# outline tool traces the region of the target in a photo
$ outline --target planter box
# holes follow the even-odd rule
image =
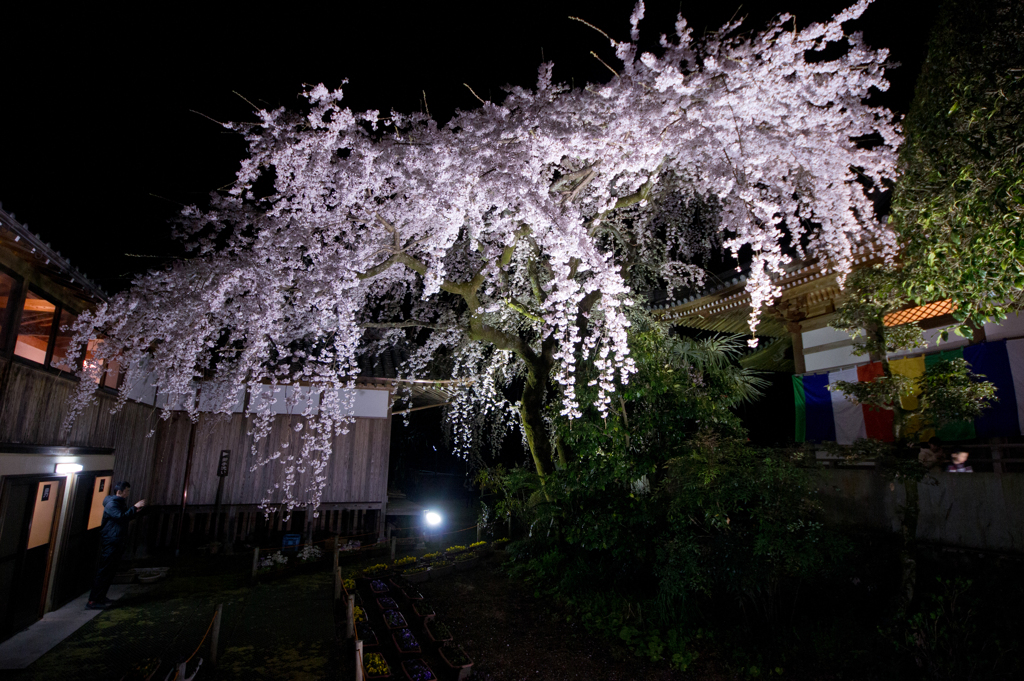
[[[402,592],[405,596],[405,597],[411,601],[419,601],[424,599],[423,595],[419,591],[415,589],[410,585],[408,588],[403,590]]]
[[[375,594],[382,594],[390,592],[387,584],[385,584],[383,580],[379,579],[374,579],[369,582],[370,590]]]
[[[409,583],[419,583],[426,582],[430,577],[430,572],[427,570],[423,570],[413,573],[404,573],[403,576]]]
[[[403,629],[408,627],[408,624],[402,613],[397,610],[384,611],[384,617],[385,625],[390,629]],[[389,621],[388,617],[388,613],[394,613],[396,620],[396,624],[392,625]]]
[[[439,650],[440,657],[447,667],[457,673],[456,677],[457,681],[462,681],[470,676],[472,672],[473,662],[460,646],[456,647],[469,661],[468,664],[456,665],[451,662],[445,652],[453,649],[448,646],[441,646]]]
[[[424,628],[430,640],[435,643],[441,643],[453,640],[450,633],[446,636],[443,637],[439,634],[436,635],[432,627],[436,627],[437,623],[436,619],[431,619],[425,622]]]
[[[356,625],[357,634],[360,640],[362,640],[364,648],[379,646],[379,639],[368,622],[358,622]]]
[[[426,662],[419,658],[407,661],[402,663],[403,671],[406,677],[410,681],[428,681],[437,680],[436,676],[426,663]]]
[[[432,607],[427,606],[424,604],[417,601],[412,604],[413,610],[416,615],[421,618],[428,619],[434,617],[435,613]]]
[[[430,579],[437,579],[449,575],[455,571],[455,564],[450,565],[445,565],[440,567],[432,568],[429,571]]]
[[[473,556],[472,558],[459,561],[454,562],[457,571],[466,571],[471,569],[476,566],[480,559],[479,556]]]
[[[377,606],[382,610],[398,610],[398,605],[393,598],[387,597],[376,598]]]
[[[391,670],[389,665],[388,670],[386,674],[376,674],[378,675],[370,674],[367,670],[365,655],[362,661],[363,673],[364,679],[386,679],[391,678]],[[386,665],[386,659],[385,662]]]
[[[420,644],[414,637],[409,629],[405,628],[404,629],[400,629],[392,633],[392,638],[396,648],[400,654],[418,654],[422,652]],[[400,636],[403,632],[407,632],[409,640],[416,645],[404,649],[400,643],[401,639]]]

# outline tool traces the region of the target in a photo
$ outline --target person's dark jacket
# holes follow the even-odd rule
[[[139,512],[134,506],[129,507],[125,498],[114,495],[109,495],[103,500],[104,511],[101,523],[101,540],[104,545],[119,544],[127,540],[129,523]]]

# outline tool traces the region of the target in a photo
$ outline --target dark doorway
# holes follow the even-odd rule
[[[65,484],[65,477],[25,475],[5,477],[0,494],[0,640],[5,639],[36,621],[42,616],[45,597]]]
[[[56,573],[56,580],[52,597],[52,606],[55,610],[88,591],[92,586],[100,540],[100,524],[103,509],[102,500],[111,493],[112,471],[77,473],[69,507],[63,543]]]

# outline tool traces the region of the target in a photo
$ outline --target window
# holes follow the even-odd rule
[[[58,328],[56,329],[52,355],[56,367],[65,372],[72,373],[78,368],[74,366],[78,362],[68,362],[66,356],[67,351],[71,343],[73,333],[70,327],[75,323],[77,316],[62,308],[60,315]]]
[[[14,354],[34,362],[45,364],[52,330],[54,325],[57,306],[29,290],[26,296],[22,311]]]
[[[5,342],[9,328],[8,324],[11,317],[13,303],[12,299],[16,292],[17,282],[14,278],[0,270],[0,352],[6,351]]]
[[[77,370],[77,361],[69,362],[65,356],[71,344],[73,334],[70,327],[77,321],[77,315],[46,299],[32,290],[28,290],[22,306],[15,347],[14,354],[27,360],[47,366],[54,362],[54,366],[64,372],[73,373]]]
[[[950,314],[955,310],[951,300],[945,300],[914,307],[888,314],[883,319],[884,325],[888,327],[896,326]]]
[[[119,363],[113,360],[109,360],[105,362],[97,357],[99,347],[104,341],[101,339],[93,339],[88,342],[85,357],[85,366],[86,370],[97,369],[101,370],[95,374],[94,382],[101,384],[102,387],[117,389],[119,384]]]

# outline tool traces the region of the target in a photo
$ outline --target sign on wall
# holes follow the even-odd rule
[[[218,466],[217,475],[220,477],[225,477],[228,475],[230,450],[221,450]]]

